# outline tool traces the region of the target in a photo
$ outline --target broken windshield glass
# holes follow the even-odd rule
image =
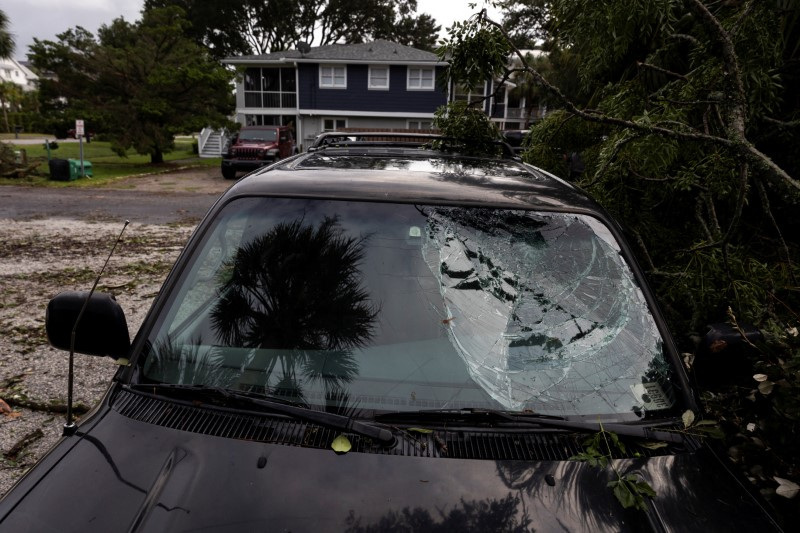
[[[622,398],[633,395],[663,404],[670,404],[661,383],[641,383],[655,361],[663,360],[661,338],[641,292],[615,246],[609,245],[608,236],[599,237],[591,228],[597,222],[578,214],[541,214],[534,219],[524,213],[440,208],[430,210],[423,253],[431,271],[436,274],[448,314],[449,335],[473,379],[506,408],[518,410],[533,402],[569,403],[581,413],[581,404],[603,402],[615,407]]]
[[[662,340],[645,299],[608,228],[598,220],[582,215],[511,210],[282,198],[246,198],[228,204],[194,250],[150,334],[143,375],[157,382],[221,387],[276,396],[324,409],[408,410],[468,408],[526,410],[562,416],[627,414],[631,419],[645,411],[669,408],[673,404],[672,375],[662,350]]]

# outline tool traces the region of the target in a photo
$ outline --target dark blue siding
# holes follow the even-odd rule
[[[436,77],[436,88],[432,91],[410,91],[406,90],[407,78],[407,66],[394,65],[390,66],[390,90],[368,90],[368,65],[347,65],[347,89],[319,89],[319,64],[300,64],[298,77],[299,107],[305,109],[382,112],[434,113],[437,107],[446,103],[446,92],[439,86],[444,82],[445,68],[437,68]]]

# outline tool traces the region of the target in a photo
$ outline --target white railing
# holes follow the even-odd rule
[[[198,153],[202,153],[208,138],[216,131],[210,128],[204,128],[200,133],[198,140]]]

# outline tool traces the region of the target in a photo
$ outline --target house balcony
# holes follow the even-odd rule
[[[289,108],[296,109],[297,105],[296,94],[287,92],[244,92],[245,108]]]
[[[507,108],[505,118],[508,119],[519,119],[517,120],[527,119],[528,113],[526,109],[522,108]]]

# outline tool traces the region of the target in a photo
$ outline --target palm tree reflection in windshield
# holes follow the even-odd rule
[[[263,350],[269,354],[263,369],[264,392],[286,397],[305,405],[302,383],[323,381],[328,410],[340,411],[347,402],[346,386],[359,371],[350,350],[366,345],[372,334],[372,325],[378,311],[370,304],[368,292],[361,287],[359,265],[363,257],[364,238],[347,237],[335,217],[326,217],[316,228],[300,220],[278,224],[239,249],[223,269],[228,277],[220,286],[220,297],[211,314],[212,323],[219,340],[226,346]]]

